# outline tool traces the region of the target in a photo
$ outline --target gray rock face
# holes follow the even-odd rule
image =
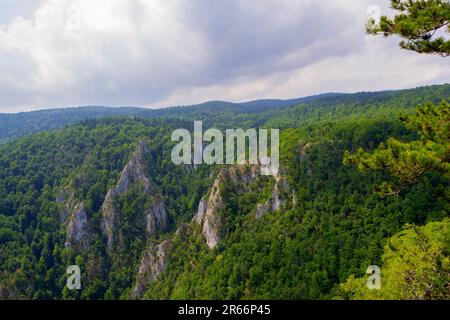
[[[85,241],[86,246],[86,241],[89,235],[89,223],[87,214],[83,203],[78,203],[69,217],[69,221],[67,225],[67,229],[66,246],[75,246]]]
[[[151,194],[152,188],[150,181],[145,174],[145,155],[148,151],[148,145],[142,140],[138,145],[136,150],[122,172],[120,178],[115,186],[108,191],[102,206],[103,215],[101,223],[101,228],[102,232],[107,238],[107,251],[112,250],[114,243],[114,237],[117,227],[118,215],[121,213],[115,208],[114,203],[116,197],[126,192],[133,185],[138,184],[142,193],[148,193],[149,197],[155,194]],[[143,208],[143,217],[142,225],[145,225],[148,236],[155,236],[157,232],[166,228],[168,223],[168,218],[165,205],[162,200],[157,200],[147,208]]]
[[[280,190],[280,187],[281,183],[277,181],[278,182],[275,182],[274,188],[272,192],[272,210],[274,211],[278,211],[284,206],[285,200],[284,196],[283,195]]]
[[[299,152],[300,160],[303,160],[307,155],[308,150],[312,147],[312,144],[309,142],[305,142],[301,144]]]
[[[206,239],[207,244],[210,249],[214,248],[220,240],[219,236],[220,226],[220,219],[218,214],[223,205],[222,202],[222,198],[220,192],[220,185],[224,179],[224,175],[222,171],[215,180],[207,202],[203,198],[200,202],[198,210],[193,220],[197,224],[202,225],[202,232]]]
[[[166,211],[166,207],[165,203],[161,200],[157,200],[151,206],[145,213],[146,219],[146,230],[148,235],[153,237],[157,235],[158,231],[162,231],[167,229],[168,223],[168,216]]]
[[[267,203],[263,204],[258,204],[256,208],[255,214],[255,218],[258,219],[259,219],[271,211],[271,205]]]
[[[59,193],[55,200],[60,209],[60,220],[66,231],[66,236],[65,247],[88,247],[91,234],[91,225],[83,202],[77,200],[73,191],[70,186],[65,186]]]
[[[108,192],[105,198],[103,205],[102,204],[103,217],[101,221],[101,229],[103,234],[106,234],[107,238],[107,250],[111,250],[113,244],[114,232],[116,216],[116,211],[113,204],[115,196],[116,196],[114,187],[108,191]]]
[[[294,208],[297,204],[297,196],[295,190],[293,190],[292,193],[292,205]]]
[[[221,183],[230,183],[237,186],[236,192],[245,192],[247,186],[259,178],[259,167],[254,165],[238,165],[229,168],[228,170],[223,169],[218,175],[212,186],[207,203],[203,198],[200,202],[198,210],[193,219],[193,222],[202,226],[202,232],[206,240],[208,247],[212,250],[220,241],[220,237],[222,221],[221,222],[220,212],[223,207],[223,199],[220,189]]]
[[[137,149],[131,159],[128,163],[123,170],[120,178],[115,188],[115,192],[118,194],[121,194],[127,191],[130,185],[137,182],[141,184],[144,192],[148,191],[151,186],[149,179],[146,177],[144,167],[145,169],[145,163],[144,156],[148,151],[148,147],[145,142],[141,141],[138,145]]]
[[[290,193],[290,189],[286,179],[284,176],[285,174],[284,169],[281,169],[279,173],[273,177],[275,181],[271,196],[271,197],[266,203],[262,204],[258,204],[255,211],[255,218],[258,219],[271,212],[275,212],[281,210],[287,203],[286,199],[284,194]],[[292,192],[292,205],[295,206],[297,202],[295,192]]]
[[[71,191],[69,187],[65,187],[65,188],[61,190],[56,198],[56,202],[60,207],[60,221],[63,222],[68,218],[71,211],[74,207],[76,204],[75,195],[73,191]]]
[[[170,240],[167,240],[158,245],[148,248],[144,253],[141,259],[140,265],[137,277],[136,284],[133,290],[133,297],[138,299],[142,297],[145,292],[145,290],[150,283],[157,280],[158,276],[164,271],[166,264],[166,260],[167,254],[171,244]]]
[[[195,223],[200,225],[202,222],[206,213],[207,209],[207,202],[202,198],[199,204],[197,212],[194,217],[193,220]]]

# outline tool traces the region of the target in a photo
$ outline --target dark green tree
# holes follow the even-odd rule
[[[450,104],[443,100],[438,106],[428,103],[418,107],[415,115],[411,116],[404,115],[400,117],[407,127],[419,133],[420,139],[412,142],[402,142],[394,138],[390,138],[386,144],[382,144],[372,153],[365,152],[361,147],[353,156],[348,150],[345,154],[344,159],[344,164],[349,165],[355,165],[362,171],[369,169],[379,170],[382,169],[387,169],[396,181],[394,182],[385,182],[377,187],[377,191],[384,195],[389,195],[398,194],[404,187],[413,183],[423,174],[430,171],[436,171],[441,172],[444,176],[449,177],[450,167]]]
[[[449,248],[449,239],[447,235],[450,225],[450,219],[445,219],[440,222],[433,222],[421,227],[409,225],[401,232],[390,238],[385,247],[382,257],[383,265],[381,283],[381,290],[369,290],[366,285],[366,277],[362,278],[349,277],[347,281],[340,286],[346,298],[361,300],[385,299],[394,300],[407,300],[418,299],[422,300],[435,299],[449,300],[450,294],[448,287],[448,280],[450,276],[450,261],[446,253]]]
[[[391,0],[391,7],[401,13],[392,18],[382,16],[378,25],[373,18],[369,20],[367,27],[367,33],[375,35],[382,34],[386,36],[397,35],[404,39],[399,44],[403,49],[412,50],[419,53],[438,54],[445,57],[450,54],[450,40],[446,40],[441,34],[445,32],[450,32],[450,27],[449,23],[450,17],[450,2],[447,0]]]

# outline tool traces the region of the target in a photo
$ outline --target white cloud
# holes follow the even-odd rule
[[[0,112],[11,112],[38,108],[83,105],[147,105],[188,104],[212,99],[245,100],[263,97],[282,98],[327,91],[348,91],[404,87],[450,81],[450,69],[444,58],[433,56],[422,56],[400,50],[395,39],[368,38],[364,33],[364,24],[367,19],[366,8],[373,3],[385,6],[386,0],[330,0],[324,1],[302,0],[259,0],[255,1],[233,0],[223,1],[213,0],[57,0],[43,0],[31,16],[15,18],[0,28]]]

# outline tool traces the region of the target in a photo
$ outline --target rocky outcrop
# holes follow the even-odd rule
[[[254,165],[245,164],[241,165],[234,166],[229,168],[228,173],[228,179],[231,183],[240,185],[237,191],[241,192],[245,192],[248,186],[255,181],[260,177],[261,177],[260,172],[260,165]]]
[[[201,226],[204,237],[209,248],[212,249],[219,243],[222,224],[222,219],[220,212],[223,207],[223,198],[221,192],[221,184],[226,183],[235,186],[238,193],[245,192],[247,187],[259,177],[259,170],[258,166],[250,165],[237,165],[220,171],[213,184],[207,202],[203,197],[200,202],[197,212],[193,218],[193,222]]]
[[[80,244],[85,245],[86,247],[90,232],[89,231],[90,227],[89,223],[88,216],[85,209],[84,203],[81,202],[76,205],[73,211],[69,217],[69,219],[66,230],[67,231],[66,240],[66,247],[71,246],[76,246]]]
[[[191,230],[190,225],[186,223],[182,223],[177,229],[170,239],[164,241],[157,245],[149,244],[147,249],[143,252],[140,263],[135,285],[131,293],[131,299],[137,299],[142,298],[149,285],[153,282],[157,281],[159,276],[165,270],[167,263],[169,253],[176,241],[181,241],[185,242],[188,235],[191,234]]]
[[[129,186],[133,183],[139,183],[142,187],[144,192],[148,191],[151,186],[149,179],[145,176],[145,155],[148,151],[148,145],[144,141],[140,141],[138,145],[137,149],[128,163],[123,170],[120,178],[114,190],[115,194],[121,194],[128,190]]]
[[[255,218],[258,219],[271,212],[275,212],[281,210],[286,204],[287,206],[286,195],[291,192],[288,183],[285,177],[285,170],[281,169],[274,177],[274,186],[271,194],[271,198],[267,200],[265,204],[258,204],[255,211]],[[296,203],[296,197],[295,192],[292,192],[292,204]]]
[[[168,217],[165,203],[160,198],[152,203],[145,213],[146,231],[148,236],[152,236],[153,237],[157,236],[158,231],[163,231],[167,229],[168,223]]]
[[[275,182],[271,197],[266,203],[257,205],[255,213],[255,218],[259,219],[269,212],[275,212],[281,210],[285,204],[285,198],[283,194],[280,190],[280,186],[278,182]]]
[[[61,190],[56,198],[56,202],[60,208],[59,213],[60,211],[60,221],[62,222],[66,221],[69,215],[77,203],[75,198],[75,194],[71,189],[69,186],[67,186]]]
[[[305,158],[306,158],[308,150],[312,147],[312,143],[308,142],[301,142],[300,145],[298,154],[300,159],[301,160]]]
[[[292,207],[298,206],[297,205],[297,196],[295,190],[293,190],[292,193]]]
[[[152,190],[152,186],[148,178],[145,173],[145,155],[148,151],[148,146],[144,141],[140,141],[130,160],[124,168],[116,185],[109,190],[105,198],[102,208],[103,216],[101,222],[101,228],[102,232],[107,238],[107,250],[109,251],[113,248],[116,230],[117,230],[117,223],[120,213],[115,206],[115,199],[129,190],[131,186],[138,185],[141,193],[147,193],[149,198],[156,198],[159,200],[153,200],[150,205],[143,206],[143,213],[135,213],[142,214],[143,218],[142,224],[146,229],[146,236],[155,236],[158,232],[166,229],[168,217],[166,212],[166,208],[165,204],[162,200],[158,199],[159,195]]]
[[[75,195],[70,186],[67,186],[63,189],[62,189],[56,199],[56,203],[60,206],[60,220],[66,231],[66,236],[65,247],[88,247],[90,238],[92,231],[92,227],[83,202],[79,202],[75,197]]]
[[[223,216],[223,210],[227,195],[231,187],[232,192],[243,193],[250,191],[255,186],[254,182],[261,178],[259,166],[249,165],[238,165],[220,170],[211,188],[207,197],[201,198],[198,207],[190,224],[183,224],[179,227],[170,240],[167,240],[157,245],[150,244],[143,254],[140,263],[135,285],[131,294],[133,298],[141,298],[148,288],[151,283],[157,281],[158,278],[165,269],[168,262],[168,254],[172,247],[177,241],[184,241],[183,237],[199,230],[205,238],[207,246],[211,249],[215,248],[221,241],[221,235],[223,227],[226,222],[226,217]],[[273,178],[274,184],[270,199],[264,204],[258,206],[256,210],[256,216],[261,217],[268,212],[274,211],[278,211],[290,204],[286,199],[290,197],[289,187],[285,175],[284,170],[279,170]],[[153,207],[154,212],[150,215],[151,221],[147,223],[147,232],[154,232],[154,226],[157,225],[158,217],[161,224],[163,220],[165,208],[154,202]],[[224,185],[227,189],[227,193],[224,193]],[[191,228],[196,224],[200,227]]]
[[[195,223],[200,225],[202,222],[206,213],[207,209],[208,208],[207,203],[203,197],[200,201],[197,212],[196,213],[193,219],[193,220]]]
[[[103,234],[107,236],[107,245],[108,251],[112,249],[114,233],[115,229],[116,213],[114,206],[114,201],[116,194],[114,188],[109,190],[105,198],[104,202],[102,206],[103,217],[101,221],[101,229]]]
[[[222,198],[220,190],[220,186],[225,178],[223,170],[218,176],[214,182],[207,203],[202,197],[196,214],[193,220],[196,224],[202,225],[202,232],[206,239],[208,247],[212,249],[216,246],[220,239],[220,220],[219,212],[223,206],[222,202]]]
[[[141,259],[139,269],[135,286],[132,293],[133,297],[137,299],[142,297],[146,289],[150,283],[156,281],[159,275],[164,271],[166,264],[166,260],[167,254],[171,244],[170,240],[167,240],[156,246],[152,246],[145,251]]]

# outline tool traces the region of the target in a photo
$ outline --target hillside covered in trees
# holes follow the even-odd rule
[[[34,134],[0,144],[0,299],[320,299],[343,298],[449,298],[448,230],[449,194],[448,177],[437,172],[429,172],[394,196],[385,196],[375,192],[378,185],[391,179],[388,170],[359,172],[356,167],[343,165],[345,151],[375,150],[379,144],[393,137],[403,141],[414,141],[419,135],[397,118],[400,113],[412,115],[417,105],[430,101],[436,104],[450,99],[450,85],[442,85],[402,91],[325,96],[288,107],[264,108],[260,111],[230,110],[222,106],[175,110],[157,118],[133,117],[96,118],[95,114],[88,115],[89,119],[62,129]],[[260,176],[254,166],[176,166],[170,161],[172,131],[177,128],[192,129],[192,120],[203,120],[207,126],[221,128],[281,128],[281,173],[272,177]],[[426,278],[430,286],[416,285],[412,291],[401,290],[401,281],[390,271],[385,275],[389,293],[370,297],[365,291],[365,271],[371,264],[391,271],[393,263],[419,269],[421,278],[408,280],[413,286]],[[67,266],[79,265],[82,272],[82,290],[67,290]],[[428,266],[422,267],[419,254],[410,253],[418,247],[429,244],[431,249],[424,248],[424,254],[434,252]],[[427,270],[438,270],[436,277]],[[399,255],[410,260],[401,261]]]
[[[450,84],[443,84],[406,90],[344,94],[328,94],[292,100],[262,100],[243,103],[211,102],[195,106],[160,109],[86,107],[0,115],[0,299],[109,299],[230,299],[343,299],[450,300],[450,191]],[[171,137],[174,130],[183,128],[191,132],[200,119],[205,128],[280,129],[280,167],[268,176],[260,174],[262,163],[241,162],[234,165],[174,164],[170,157],[175,144]],[[391,0],[391,8],[397,15],[369,19],[366,28],[367,34],[400,37],[399,45],[402,49],[443,59],[450,55],[450,3],[446,0]],[[80,287],[69,286],[67,269],[73,267],[81,272]],[[194,148],[202,143],[194,133]]]
[[[201,120],[207,125],[224,128],[234,125],[243,127],[263,124],[275,116],[278,121],[277,125],[292,126],[303,125],[303,120],[311,120],[326,119],[333,116],[334,112],[340,109],[348,113],[352,104],[357,108],[373,102],[378,103],[394,98],[412,106],[421,101],[431,100],[437,102],[448,93],[449,85],[416,88],[411,96],[410,90],[375,92],[364,92],[356,94],[345,94],[333,93],[288,100],[259,100],[241,103],[233,103],[218,101],[213,101],[193,106],[162,108],[164,109],[150,109],[131,107],[114,108],[110,107],[86,107],[46,110],[13,114],[0,114],[0,143],[26,135],[49,130],[61,129],[67,126],[91,119],[101,119],[114,117],[137,118],[169,119],[190,121]],[[314,113],[314,115],[305,117],[306,113]],[[432,97],[435,92],[438,97]],[[337,118],[342,114],[335,114]]]

